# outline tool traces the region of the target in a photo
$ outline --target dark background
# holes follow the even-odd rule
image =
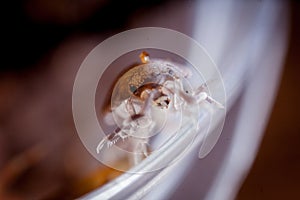
[[[25,140],[20,139],[15,144],[9,141],[16,141],[15,136],[9,132],[17,125],[9,124],[9,119],[13,117],[10,110],[16,107],[14,103],[18,98],[18,105],[24,101],[17,92],[26,93],[32,86],[36,87],[34,82],[25,87],[19,85],[30,83],[30,78],[41,75],[50,68],[48,64],[42,64],[49,61],[54,50],[66,39],[73,35],[79,35],[117,32],[124,29],[130,14],[138,10],[156,6],[164,0],[148,1],[131,1],[113,0],[109,1],[103,0],[92,0],[87,4],[79,0],[76,7],[70,0],[49,0],[45,1],[39,0],[28,0],[26,1],[6,1],[2,7],[2,20],[1,27],[2,37],[1,48],[2,60],[0,76],[0,122],[1,126],[0,134],[4,133],[2,140],[0,136],[0,148],[7,147],[0,150],[0,169],[13,157],[26,148]],[[300,68],[298,63],[300,55],[300,3],[296,1],[290,1],[291,19],[288,51],[284,64],[282,79],[272,113],[254,164],[239,193],[237,199],[244,200],[251,199],[300,199],[300,77]],[[12,145],[3,145],[4,141]],[[86,56],[87,50],[81,54]],[[25,122],[24,129],[28,128]],[[54,172],[57,176],[61,174]],[[0,199],[1,197],[1,186],[0,188]],[[80,56],[79,60],[84,58]],[[68,191],[62,190],[63,193]]]
[[[237,199],[243,200],[252,199],[300,199],[300,110],[300,68],[299,64],[300,50],[300,5],[299,1],[291,1],[291,25],[289,45],[287,55],[284,63],[284,67],[281,81],[278,93],[269,122],[256,159],[252,168],[240,191]]]

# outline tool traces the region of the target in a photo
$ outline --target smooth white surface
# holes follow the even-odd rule
[[[160,26],[175,29],[194,37],[200,44],[204,45],[219,67],[223,75],[229,103],[233,105],[225,123],[225,127],[220,139],[215,148],[205,159],[198,160],[197,155],[198,147],[178,163],[173,165],[156,177],[150,174],[143,176],[136,175],[129,177],[127,184],[132,184],[132,191],[125,191],[119,188],[118,192],[123,194],[130,193],[131,199],[179,199],[233,199],[250,167],[255,157],[274,99],[280,75],[282,62],[286,47],[286,16],[284,3],[271,1],[251,1],[246,2],[236,1],[197,1],[193,2],[189,1],[183,5],[178,4],[170,5],[144,15],[133,23],[133,27],[146,26]],[[147,177],[155,179],[155,185],[148,180],[148,184],[140,180]],[[182,19],[177,23],[169,19]],[[184,20],[189,21],[188,25],[184,24]],[[193,17],[193,19],[184,17],[184,16]]]

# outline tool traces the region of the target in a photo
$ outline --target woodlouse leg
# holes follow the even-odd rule
[[[220,103],[214,99],[205,92],[201,92],[196,96],[197,100],[197,103],[202,103],[200,102],[206,101],[216,107],[222,109],[224,109],[224,106]]]
[[[133,159],[134,165],[135,165],[139,164],[143,159],[149,156],[148,148],[149,144],[146,142],[149,140],[145,139],[138,139],[138,141],[136,141],[136,146],[134,152],[133,151],[134,155]]]
[[[117,143],[119,139],[125,140],[123,139],[125,139],[129,136],[123,132],[120,128],[118,128],[112,133],[111,133],[103,138],[98,145],[96,149],[97,154],[99,154],[101,150],[101,148],[102,150],[105,144],[107,145],[107,148],[111,147],[112,145],[116,144],[116,141]]]

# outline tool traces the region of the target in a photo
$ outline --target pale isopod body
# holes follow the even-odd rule
[[[96,150],[98,154],[107,143],[107,148],[115,144],[121,139],[129,145],[133,146],[133,152],[136,155],[134,161],[135,165],[143,159],[138,154],[148,155],[148,142],[150,137],[161,132],[166,125],[165,116],[169,113],[176,115],[181,112],[190,115],[191,119],[196,120],[197,116],[192,116],[194,112],[191,105],[195,105],[205,101],[216,105],[221,108],[223,106],[209,96],[203,85],[193,91],[186,80],[191,74],[187,68],[178,67],[173,63],[158,59],[154,60],[150,59],[148,53],[144,52],[140,55],[142,64],[136,66],[130,69],[121,76],[115,85],[111,98],[111,113],[107,113],[112,116],[118,128],[112,133],[107,135],[98,145]]]

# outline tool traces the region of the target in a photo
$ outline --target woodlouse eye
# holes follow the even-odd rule
[[[132,93],[135,93],[137,89],[137,87],[133,85],[131,85],[130,84],[129,89]]]

